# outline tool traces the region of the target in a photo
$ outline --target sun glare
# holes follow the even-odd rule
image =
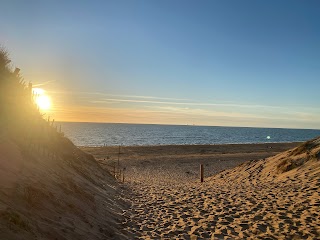
[[[40,110],[45,111],[50,109],[51,103],[49,96],[47,96],[45,90],[44,90],[40,88],[33,88],[33,92],[35,95],[35,102],[39,108]]]

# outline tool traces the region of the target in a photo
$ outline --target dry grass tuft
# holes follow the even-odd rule
[[[310,159],[304,158],[297,159],[295,160],[290,158],[286,158],[277,166],[278,172],[281,173],[287,172],[294,169],[299,167],[303,165],[303,164],[309,160]]]
[[[312,140],[305,142],[299,146],[294,149],[290,154],[290,156],[294,156],[299,155],[305,153],[309,153],[313,148],[317,146],[317,145],[314,140],[313,138]]]

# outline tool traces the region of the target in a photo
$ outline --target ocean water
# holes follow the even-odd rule
[[[61,122],[62,130],[68,138],[69,138],[78,146],[114,146],[121,145],[125,146],[142,145],[170,145],[215,144],[244,143],[284,142],[290,142],[305,141],[320,136],[320,130],[300,129],[261,128],[233,127],[198,126],[164,125],[130,124],[100,123],[79,123]]]

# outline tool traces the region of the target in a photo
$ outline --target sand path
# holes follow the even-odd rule
[[[283,149],[267,148],[268,150],[260,151],[262,146],[248,146],[251,150],[229,146],[230,150],[213,148],[201,149],[164,149],[162,154],[158,149],[139,150],[130,148],[122,150],[122,164],[126,166],[126,182],[124,186],[132,206],[124,213],[126,220],[123,224],[125,231],[135,239],[268,239],[319,239],[320,233],[319,211],[320,207],[318,171],[314,176],[297,175],[278,180],[272,179],[257,182],[255,175],[261,173],[262,165],[256,164],[253,169],[249,166],[242,170],[244,174],[236,171],[225,176],[222,173],[201,183],[198,179],[199,162],[204,163],[209,175],[227,168],[231,168],[246,160],[254,162],[272,155]],[[108,150],[110,162],[116,155],[112,151]],[[100,156],[100,162],[106,162],[101,157],[104,151],[100,151],[96,156]],[[242,181],[235,181],[238,174]]]
[[[319,215],[319,208],[320,204],[319,195],[314,196],[315,192],[310,190],[319,187],[319,181],[304,183],[302,187],[309,190],[300,192],[301,184],[300,180],[289,179],[280,184],[276,183],[256,184],[249,181],[244,184],[236,186],[222,179],[203,183],[186,182],[182,184],[166,183],[158,184],[152,183],[148,184],[140,182],[130,182],[129,186],[133,191],[131,195],[133,203],[130,210],[125,213],[128,220],[124,223],[128,232],[135,236],[145,239],[236,239],[316,239],[320,236]]]

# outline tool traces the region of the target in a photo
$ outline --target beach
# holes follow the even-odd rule
[[[109,170],[119,162],[120,169],[124,169],[124,197],[127,202],[131,202],[131,207],[123,211],[123,215],[126,220],[121,224],[127,235],[135,238],[148,239],[277,239],[317,239],[320,235],[319,210],[319,169],[309,174],[311,167],[306,166],[298,171],[294,170],[279,174],[278,169],[279,161],[290,155],[291,149],[299,145],[299,143],[269,143],[263,144],[196,145],[178,146],[148,146],[120,147],[120,155],[118,147],[83,147],[82,150],[94,155],[101,166]],[[203,184],[199,179],[199,167],[201,163],[204,167],[205,176]]]
[[[204,176],[208,177],[226,169],[235,167],[244,162],[250,160],[254,160],[266,158],[294,147],[300,143],[265,143],[263,144],[232,144],[210,145],[169,145],[147,146],[120,146],[120,155],[119,152],[119,146],[105,147],[80,147],[81,150],[93,155],[100,165],[106,169],[112,171],[114,163],[117,167],[119,157],[120,169],[126,168],[125,173],[126,182],[130,183],[134,182],[149,183],[157,181],[171,183],[196,182],[199,178],[199,165],[204,164]]]

